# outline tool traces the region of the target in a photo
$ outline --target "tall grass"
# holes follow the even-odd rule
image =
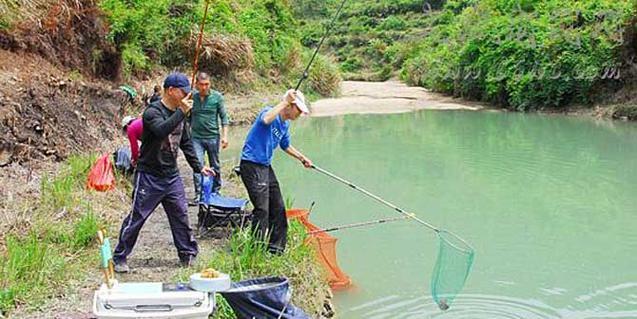
[[[303,226],[298,221],[291,221],[289,225],[288,238],[288,247],[283,255],[274,255],[269,253],[264,242],[257,241],[249,229],[238,229],[231,236],[226,246],[214,251],[201,265],[202,269],[211,267],[228,274],[234,282],[252,278],[268,276],[281,276],[286,277],[290,280],[293,291],[293,303],[306,311],[309,315],[316,315],[321,313],[323,306],[323,302],[326,298],[329,290],[323,273],[315,258],[315,253],[311,247],[304,245],[304,241],[307,235]],[[235,318],[233,311],[223,298],[217,298],[218,303],[214,318],[220,319]],[[191,271],[184,270],[177,276],[177,280],[186,281]]]
[[[33,306],[38,304],[47,298],[54,296],[69,279],[74,279],[82,273],[79,269],[84,268],[91,255],[87,250],[91,245],[100,222],[92,207],[87,191],[84,187],[88,171],[95,160],[95,155],[69,157],[57,175],[46,177],[42,179],[40,200],[31,204],[32,213],[29,220],[23,223],[26,226],[14,228],[6,237],[5,250],[0,253],[0,313],[6,314],[17,305]]]
[[[85,184],[88,171],[96,160],[96,154],[88,155],[73,155],[68,158],[65,165],[57,175],[53,176],[44,176],[41,183],[41,204],[51,211],[68,208],[76,205],[79,198],[80,192]]]

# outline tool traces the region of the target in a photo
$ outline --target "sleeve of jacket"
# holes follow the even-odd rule
[[[171,116],[164,120],[160,110],[155,107],[150,107],[146,109],[143,115],[143,120],[144,130],[148,129],[156,136],[161,139],[166,138],[179,124],[184,118],[184,114],[181,109],[177,109]]]
[[[219,101],[219,106],[218,113],[221,120],[221,124],[222,126],[226,126],[229,124],[229,120],[227,112],[225,106],[224,99],[223,95],[220,94]]]
[[[184,124],[183,130],[180,143],[180,147],[187,161],[195,173],[196,172],[201,172],[204,163],[200,163],[196,155],[190,134],[190,129],[188,124]]]
[[[280,148],[283,150],[287,150],[290,145],[290,136],[289,131],[285,131],[279,143]]]
[[[127,129],[127,135],[129,140],[131,152],[131,159],[133,164],[136,164],[139,157],[139,147],[138,143],[137,138],[134,134],[131,134]]]

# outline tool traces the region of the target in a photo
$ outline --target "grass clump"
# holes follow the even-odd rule
[[[300,307],[310,315],[314,317],[323,311],[323,303],[329,292],[325,277],[315,257],[315,251],[310,247],[303,244],[307,235],[303,226],[299,222],[292,220],[289,225],[288,238],[288,247],[283,255],[277,256],[269,253],[265,243],[256,241],[249,229],[240,229],[235,231],[229,239],[226,246],[216,250],[202,262],[201,268],[212,267],[224,273],[228,273],[233,281],[238,281],[253,278],[268,276],[280,276],[287,277],[293,290],[292,301],[294,305]],[[218,319],[235,318],[233,311],[223,298],[218,298],[218,309],[213,317]],[[189,274],[193,271],[183,271],[178,276],[178,280],[187,281]]]
[[[628,120],[634,121],[637,120],[637,105],[633,104],[626,104],[622,105],[615,105],[610,108],[611,117],[615,119]]]
[[[95,155],[75,155],[68,158],[56,175],[42,177],[40,199],[26,205],[24,219],[15,222],[0,244],[0,313],[6,315],[16,306],[34,307],[41,304],[45,299],[56,296],[72,280],[77,279],[94,259],[90,249],[101,218],[94,212],[90,192],[84,188],[88,172],[95,159]]]

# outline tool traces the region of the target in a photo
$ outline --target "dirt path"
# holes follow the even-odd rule
[[[337,98],[323,99],[312,103],[312,116],[329,116],[354,113],[377,114],[410,112],[421,109],[452,110],[478,110],[484,108],[479,105],[433,93],[421,87],[410,87],[397,80],[390,80],[385,82],[344,81],[341,86],[341,96]]]

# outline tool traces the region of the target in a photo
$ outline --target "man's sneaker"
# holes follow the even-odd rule
[[[199,199],[197,198],[193,198],[192,200],[188,202],[188,206],[192,206],[190,207],[197,206],[199,203]]]
[[[122,262],[120,263],[115,263],[114,267],[114,271],[117,273],[129,273],[130,271],[130,269],[126,262]]]
[[[189,268],[195,266],[196,262],[196,256],[189,256],[185,258],[180,260],[180,265],[185,268]]]

